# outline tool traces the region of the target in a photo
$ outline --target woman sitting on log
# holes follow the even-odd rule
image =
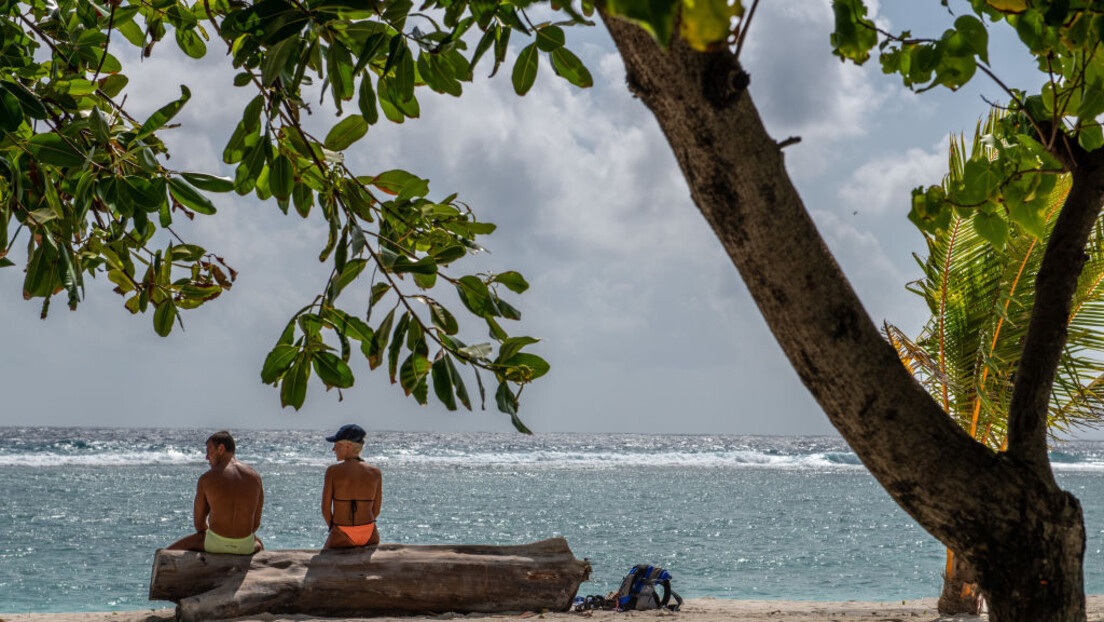
[[[334,444],[332,449],[339,463],[328,468],[325,474],[321,513],[331,530],[323,548],[344,548],[378,544],[380,539],[375,522],[381,507],[382,478],[380,469],[365,462],[360,456],[366,434],[365,430],[356,424],[349,424],[341,427],[335,435],[325,438]]]

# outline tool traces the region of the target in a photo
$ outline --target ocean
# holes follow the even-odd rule
[[[384,471],[384,496],[379,525],[384,542],[519,544],[556,536],[566,537],[576,557],[591,560],[593,581],[581,585],[580,595],[611,592],[634,564],[662,565],[674,575],[673,588],[684,597],[819,600],[895,600],[938,596],[945,549],[893,503],[839,438],[825,437],[455,434],[370,432],[363,456]],[[154,551],[191,532],[195,480],[207,469],[203,443],[212,430],[55,428],[0,428],[0,613],[129,610],[172,605],[146,599]],[[268,548],[318,548],[327,534],[319,510],[323,469],[334,460],[323,431],[235,431],[239,457],[262,475],[267,496],[260,535]],[[1104,442],[1079,441],[1064,445],[1051,455],[1059,482],[1082,500],[1088,538],[1085,562],[1087,592],[1104,594]]]

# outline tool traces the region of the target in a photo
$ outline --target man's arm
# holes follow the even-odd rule
[[[333,486],[331,469],[328,468],[325,473],[321,509],[324,520],[327,525],[330,525],[332,520],[332,508]]]
[[[264,495],[263,482],[258,474],[256,475],[258,484],[258,501],[254,516],[252,531],[255,535],[260,527],[264,501]]]
[[[193,511],[194,525],[197,533],[205,533],[207,530],[207,518],[209,514],[210,508],[207,498],[205,487],[205,477],[201,476],[197,483],[196,495],[194,501]]]

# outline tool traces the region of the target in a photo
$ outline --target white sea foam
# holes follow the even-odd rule
[[[165,450],[131,451],[120,451],[105,453],[67,453],[45,452],[0,454],[0,466],[29,466],[42,467],[65,466],[130,466],[153,465],[180,465],[206,462],[203,453],[191,451],[182,451],[174,449]]]
[[[799,470],[862,469],[861,465],[853,454],[816,453],[811,454],[785,455],[748,450],[719,452],[638,452],[541,450],[506,452],[469,452],[423,453],[401,450],[393,453],[365,456],[368,460],[382,465],[501,466],[562,467],[608,467],[629,466],[776,469]],[[70,453],[45,452],[0,454],[0,466],[54,467],[59,466],[122,466],[203,464],[204,456],[197,451],[153,450]],[[332,463],[332,457],[321,455],[300,455],[290,452],[275,456],[240,454],[242,461],[254,464],[286,464],[312,466],[322,466]]]
[[[767,438],[659,437],[631,435],[549,435],[539,439],[489,435],[419,435],[383,433],[365,451],[365,459],[381,465],[414,465],[431,467],[606,468],[633,466],[809,471],[860,471],[864,468],[854,453],[837,439],[797,438]],[[0,467],[23,466],[45,468],[58,466],[113,467],[152,465],[166,466],[205,465],[202,447],[195,447],[193,435],[149,434],[135,442],[121,442],[116,434],[104,434],[76,442],[65,438],[47,438],[37,444],[13,434],[16,441],[7,447],[0,441]],[[248,464],[323,467],[333,462],[333,456],[310,435],[283,432],[265,433],[244,440],[239,446],[239,457]],[[1096,445],[1076,444],[1052,453],[1053,469],[1062,472],[1104,472],[1104,450]]]

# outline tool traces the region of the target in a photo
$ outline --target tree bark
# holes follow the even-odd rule
[[[1084,622],[1085,614],[1081,562],[1085,541],[1080,506],[1073,496],[1058,489],[1045,460],[1045,437],[1031,436],[1031,452],[1001,455],[976,442],[949,418],[903,366],[890,345],[883,340],[818,233],[785,170],[782,149],[766,132],[747,90],[749,79],[730,50],[695,52],[678,38],[664,51],[643,30],[627,22],[602,15],[625,63],[629,89],[652,111],[676,157],[695,202],[729,254],[774,335],[807,388],[871,473],[905,511],[944,544],[963,555],[975,567],[995,622],[1030,620],[1034,622]],[[1041,441],[1044,464],[1035,462]],[[1066,243],[1078,244],[1074,234]]]
[[[478,612],[483,613],[553,610],[568,610],[581,582],[589,579],[590,563],[576,560],[563,537],[517,546],[446,545],[434,546],[388,544],[350,549],[306,550],[266,550],[251,556],[222,555],[184,551],[158,550],[155,556],[149,599],[177,602],[177,621],[186,622],[232,618],[269,613],[348,617]]]

